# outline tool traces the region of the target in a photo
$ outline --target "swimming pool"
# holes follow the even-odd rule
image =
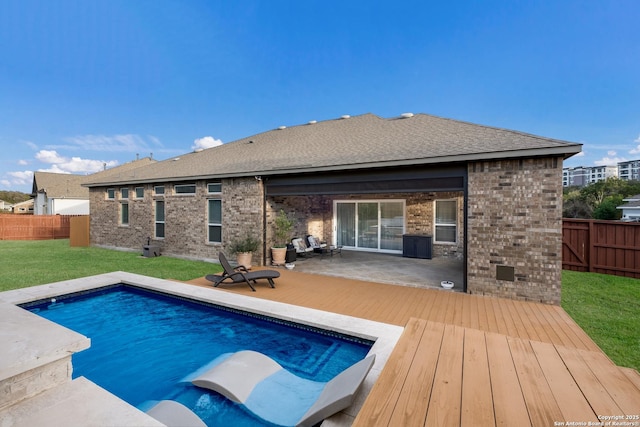
[[[84,377],[71,380],[71,356],[91,346],[84,336],[16,306],[38,300],[44,300],[73,293],[84,292],[123,283],[145,289],[240,310],[374,341],[370,353],[376,354],[376,361],[351,406],[326,420],[336,427],[350,426],[404,331],[402,327],[350,316],[249,296],[208,287],[203,287],[119,271],[102,274],[8,291],[0,292],[0,338],[11,340],[12,345],[0,346],[0,385],[13,384],[4,397],[5,401],[14,402],[10,410],[0,410],[0,424],[9,419],[9,425],[49,425],[54,418],[61,425],[114,425],[136,427],[149,424],[150,420],[144,413]],[[28,389],[38,391],[38,395],[25,396],[25,390],[15,386],[23,378],[29,378]]]
[[[327,381],[356,361],[365,357],[373,342],[261,316],[183,298],[172,297],[130,286],[118,285],[71,297],[59,297],[24,305],[27,309],[91,338],[92,344],[90,348],[73,356],[74,377],[84,376],[135,406],[144,410],[150,401],[170,398],[187,405],[210,425],[256,425],[258,421],[239,406],[214,393],[199,389],[182,380],[221,354],[246,349],[251,349],[265,353],[296,374],[317,381]]]

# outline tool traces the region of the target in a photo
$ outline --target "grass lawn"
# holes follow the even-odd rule
[[[221,271],[221,267],[217,264],[166,257],[144,258],[138,253],[116,251],[92,247],[84,248],[71,248],[67,239],[40,241],[0,241],[0,291],[8,290],[116,271],[124,271],[159,278],[186,281]],[[562,271],[562,307],[579,324],[616,364],[640,370],[640,280],[608,275]]]
[[[589,273],[583,273],[564,270],[562,274],[562,307],[617,365],[630,367],[640,371],[640,280],[618,276]]]
[[[68,238],[58,240],[28,241],[0,241],[0,291],[15,289],[116,271],[122,271],[160,278],[185,281],[222,271],[219,264],[166,257],[143,258],[140,253],[127,252],[91,247],[70,247]]]

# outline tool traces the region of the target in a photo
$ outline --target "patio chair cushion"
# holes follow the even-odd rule
[[[292,238],[292,243],[295,249],[297,254],[299,254],[303,255],[307,253],[313,252],[313,248],[308,247],[307,245],[302,238],[294,238],[293,240]]]
[[[317,248],[323,248],[327,247],[327,243],[322,242],[317,238],[315,236],[309,235],[307,237],[308,244],[309,242],[309,247],[316,249]]]

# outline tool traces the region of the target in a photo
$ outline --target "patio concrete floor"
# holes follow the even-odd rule
[[[402,257],[402,255],[342,250],[342,254],[326,255],[314,254],[305,258],[298,257],[295,263],[294,271],[354,279],[365,281],[422,288],[442,289],[441,281],[453,281],[455,291],[463,291],[463,273],[464,261],[450,258],[438,257],[431,259],[419,259]]]

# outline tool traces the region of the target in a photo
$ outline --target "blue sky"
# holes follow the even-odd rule
[[[583,143],[583,154],[565,162],[566,166],[593,165],[640,158],[640,0],[465,1],[292,1],[40,0],[6,0],[0,6],[0,190],[31,191],[33,171],[88,173],[151,155],[159,161],[204,146],[231,141],[281,126],[367,113],[391,118],[405,112],[424,113]]]

